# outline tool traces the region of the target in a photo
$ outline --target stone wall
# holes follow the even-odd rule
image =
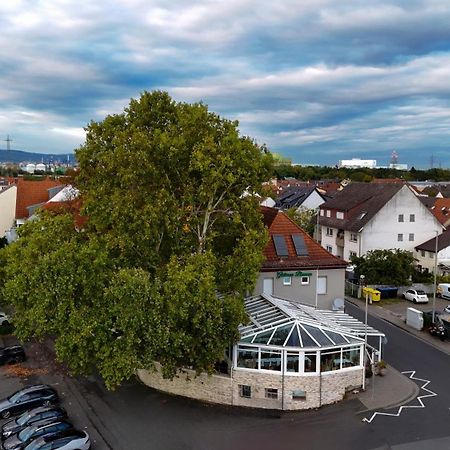
[[[295,410],[315,408],[342,400],[346,391],[362,386],[363,369],[359,368],[336,372],[331,372],[320,375],[298,376],[283,376],[278,373],[265,373],[242,370],[234,370],[231,377],[223,375],[210,375],[202,374],[198,376],[191,370],[183,370],[172,380],[167,380],[162,377],[159,366],[156,362],[156,371],[138,370],[137,375],[144,384],[161,391],[213,403],[257,408],[272,409]],[[241,397],[241,385],[250,386],[251,390],[251,398]],[[278,389],[277,398],[266,398],[266,389]],[[294,398],[293,391],[299,392],[304,391],[304,398]]]

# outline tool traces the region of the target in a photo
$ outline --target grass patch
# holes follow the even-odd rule
[[[396,297],[395,298],[391,298],[383,299],[382,298],[380,302],[373,302],[379,304],[380,306],[387,305],[391,304],[404,303],[404,299]]]

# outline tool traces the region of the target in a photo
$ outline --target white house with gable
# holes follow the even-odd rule
[[[371,250],[380,249],[399,249],[413,252],[416,246],[434,237],[436,232],[441,233],[444,227],[419,199],[412,188],[406,182],[381,184],[375,183],[352,183],[320,207],[319,225],[322,233],[322,246],[334,255],[350,261],[353,256],[362,256]]]

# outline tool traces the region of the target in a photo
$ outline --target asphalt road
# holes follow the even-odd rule
[[[0,369],[0,395],[3,396],[22,385],[38,381],[49,382],[55,385],[62,394],[64,404],[75,424],[88,430],[94,441],[93,450],[225,450],[256,449],[260,450],[321,449],[392,449],[397,450],[450,449],[450,390],[449,385],[450,357],[404,331],[371,316],[368,323],[388,334],[389,341],[385,348],[384,358],[399,371],[416,370],[416,376],[432,381],[427,387],[437,393],[436,397],[424,399],[425,408],[405,410],[399,417],[387,417],[377,416],[370,425],[361,421],[366,414],[357,414],[363,408],[359,400],[347,400],[338,404],[311,411],[281,414],[213,406],[166,395],[152,390],[134,381],[125,384],[114,392],[107,392],[96,377],[74,379],[55,369],[46,374],[31,376],[24,380],[8,376]],[[347,312],[361,318],[363,313],[352,305],[347,305]]]

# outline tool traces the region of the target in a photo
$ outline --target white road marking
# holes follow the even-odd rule
[[[422,399],[436,396],[438,395],[425,387],[432,381],[414,377],[416,371],[404,371],[403,374],[410,374],[410,379],[425,382],[420,388],[428,393],[428,394],[416,397],[416,399],[421,405],[415,405],[407,406],[409,405],[400,406],[397,413],[392,413],[374,412],[370,419],[364,418],[361,420],[364,422],[371,423],[376,416],[379,415],[397,417],[399,417],[402,411],[407,408],[426,408],[422,400]]]

